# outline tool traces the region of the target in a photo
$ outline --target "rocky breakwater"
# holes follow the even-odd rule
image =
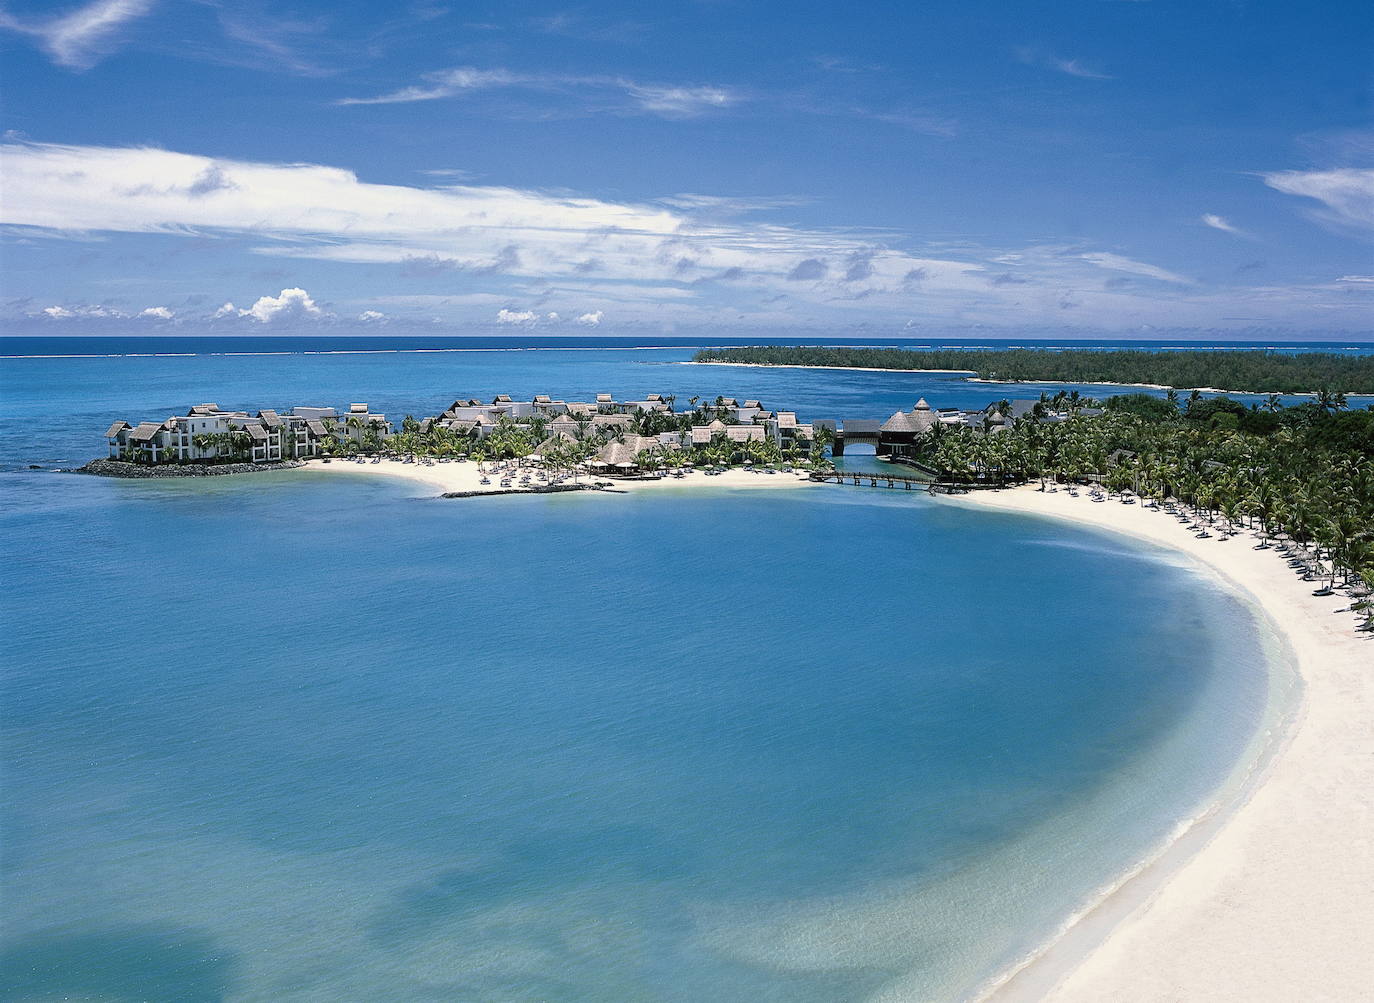
[[[303,460],[286,460],[261,463],[185,464],[145,465],[104,458],[97,458],[70,472],[102,476],[128,478],[163,478],[258,473],[277,471],[304,466]]]

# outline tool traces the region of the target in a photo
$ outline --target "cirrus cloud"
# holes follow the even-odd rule
[[[1271,172],[1261,175],[1264,183],[1277,191],[1311,199],[1321,203],[1324,208],[1317,213],[1320,219],[1338,226],[1366,231],[1374,230],[1374,168],[1338,168],[1328,170]]]
[[[112,48],[121,27],[148,14],[154,6],[153,0],[96,0],[66,14],[38,22],[23,21],[0,9],[0,28],[35,38],[38,45],[59,65],[76,70],[87,70]]]

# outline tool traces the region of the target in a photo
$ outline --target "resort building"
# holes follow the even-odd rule
[[[144,422],[134,426],[125,421],[114,422],[106,432],[109,457],[151,464],[170,462],[218,462],[241,461],[261,463],[318,455],[326,438],[333,435],[343,440],[381,442],[392,432],[384,415],[372,413],[366,404],[354,404],[342,421],[333,407],[297,407],[285,415],[267,408],[256,412],[222,410],[216,403],[194,405],[185,415],[172,416],[161,422]]]
[[[878,455],[907,455],[914,453],[915,442],[943,419],[933,410],[925,398],[919,398],[911,412],[897,411],[880,426],[876,451]]]

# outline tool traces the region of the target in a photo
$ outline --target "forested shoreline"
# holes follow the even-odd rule
[[[1179,502],[1199,512],[1202,525],[1226,532],[1243,525],[1286,538],[1312,560],[1313,571],[1334,587],[1341,579],[1374,591],[1374,410],[1351,410],[1309,402],[1286,409],[1273,400],[1263,407],[1248,407],[1226,397],[1177,401],[1132,393],[1107,400],[1101,416],[1072,416],[1059,424],[1024,419],[995,434],[936,425],[916,442],[915,458],[950,483],[1092,483],[1114,491],[1128,491],[1161,504]],[[1374,629],[1374,607],[1362,599],[1368,626]]]
[[[981,379],[1014,382],[1105,383],[1155,385],[1179,389],[1210,388],[1236,392],[1295,394],[1325,391],[1352,394],[1374,394],[1374,356],[1327,353],[1286,354],[1255,350],[1184,350],[1178,351],[1009,349],[1005,350],[949,349],[923,351],[881,348],[759,346],[755,347],[702,349],[694,355],[693,362],[904,370],[948,370],[968,372]]]

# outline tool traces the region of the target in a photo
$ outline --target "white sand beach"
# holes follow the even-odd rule
[[[426,464],[388,459],[356,461],[344,459],[334,459],[327,463],[321,460],[311,460],[299,469],[306,472],[388,476],[412,482],[427,493],[469,492],[481,494],[520,491],[522,487],[518,475],[512,480],[512,486],[503,487],[500,474],[489,474],[485,485],[475,462],[455,462]],[[779,488],[817,488],[805,472],[777,473],[769,474],[736,468],[713,476],[694,469],[681,478],[668,476],[655,480],[611,479],[591,474],[579,474],[577,481],[584,484],[594,481],[611,481],[613,491],[630,492],[694,488],[736,489]],[[546,483],[537,476],[537,467],[531,463],[526,469],[532,474],[530,484],[523,489]],[[489,460],[485,465],[490,470],[494,464]],[[574,483],[570,476],[564,483]]]
[[[686,361],[681,365],[735,367],[746,368],[831,370],[844,371],[886,373],[917,373],[963,375],[977,372],[970,369],[901,369],[873,367],[838,366],[773,363],[749,363],[709,360],[700,362]]]
[[[1178,549],[1205,563],[1266,613],[1293,650],[1301,680],[1297,706],[1259,772],[1245,785],[1236,803],[1226,804],[1081,918],[1064,936],[992,994],[997,1000],[1122,1001],[1346,1001],[1374,999],[1374,641],[1357,631],[1348,596],[1313,597],[1317,583],[1302,581],[1274,550],[1255,551],[1252,537],[1198,539],[1170,515],[1114,500],[1102,502],[1029,488],[964,495],[951,502],[1047,516],[1105,528]]]
[[[1249,535],[1200,540],[1168,514],[1114,500],[1095,504],[1086,494],[1040,493],[1034,486],[1001,492],[977,492],[944,502],[1065,519],[1126,534],[1184,552],[1203,563],[1266,614],[1292,650],[1301,679],[1297,708],[1286,718],[1286,732],[1268,745],[1267,760],[1236,796],[1202,816],[1197,825],[1075,922],[1069,930],[992,993],[995,1000],[1123,1001],[1206,1000],[1266,1001],[1374,999],[1374,645],[1374,641],[1357,631],[1348,596],[1313,597],[1317,583],[1302,581],[1275,550],[1256,551]],[[475,463],[419,464],[388,460],[377,462],[307,463],[306,472],[386,476],[406,479],[426,492],[502,491],[499,476],[483,486]],[[680,479],[614,482],[617,490],[820,488],[803,475],[734,470],[714,477],[695,471]]]

